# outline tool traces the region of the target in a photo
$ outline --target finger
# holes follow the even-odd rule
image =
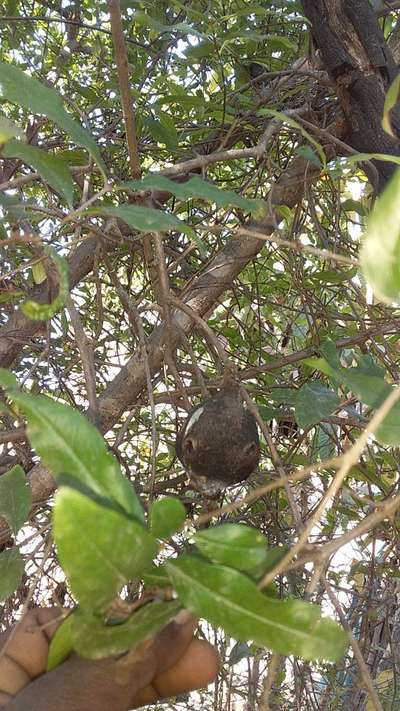
[[[149,687],[151,699],[169,695],[197,687],[209,682],[207,664],[213,664],[212,678],[216,674],[218,663],[213,652],[207,655],[208,663],[201,659],[190,663],[188,668],[176,664],[190,645],[198,621],[188,611],[181,611],[173,621],[157,635],[153,641],[146,644],[146,650],[137,649],[127,670],[127,679],[122,684],[114,666],[119,664],[117,660],[103,660],[106,666],[75,658],[55,670],[58,681],[47,674],[34,683],[37,708],[43,709],[43,699],[50,700],[52,690],[57,694],[65,681],[69,691],[69,702],[65,708],[78,708],[83,688],[88,696],[86,708],[90,708],[89,699],[96,705],[92,707],[98,709],[98,692],[106,680],[105,688],[111,692],[113,685],[114,698],[127,694],[127,699],[135,696],[142,685]],[[0,665],[0,689],[5,688],[0,700],[0,705],[9,701],[11,697],[18,693],[17,708],[24,708],[24,689],[31,680],[45,673],[49,641],[62,620],[62,611],[55,609],[39,609],[29,612],[18,626],[2,637],[9,640],[7,654]],[[193,663],[202,665],[203,674],[196,673],[193,679]],[[154,676],[160,679],[160,686],[149,686]],[[172,677],[163,676],[173,666],[177,667]],[[181,669],[185,675],[189,672],[187,679],[178,679]],[[72,687],[77,692],[75,700],[71,696]],[[104,689],[102,696],[107,706],[106,694]],[[30,695],[34,688],[30,686],[28,691]]]
[[[140,644],[115,661],[116,671],[116,681],[125,686],[135,680],[135,685],[127,698],[131,698],[142,688],[148,686],[157,675],[173,666],[185,652],[193,638],[193,634],[197,626],[197,619],[189,611],[181,610],[170,623],[153,637]]]
[[[132,699],[136,700],[141,686],[149,686],[154,677],[155,665],[155,657],[151,650],[152,645],[142,644],[142,650],[138,647],[130,662],[129,674],[123,683],[117,669],[120,659],[111,658],[95,661],[80,658],[73,654],[65,663],[48,673],[40,676],[18,694],[7,706],[8,711],[69,711],[123,711],[132,707]],[[190,643],[188,650],[188,658],[185,665],[180,661],[174,666],[175,672],[169,677],[171,670],[160,674],[150,698],[154,698],[179,693],[204,684],[214,677],[218,667],[215,653],[207,643],[197,641],[194,648]],[[211,650],[213,671],[212,675],[206,671],[210,664],[210,656],[207,650]],[[207,654],[195,652],[198,644],[202,650],[206,644]],[[193,671],[201,667],[201,673]]]
[[[31,681],[45,671],[48,653],[49,640],[58,626],[61,619],[60,611],[56,608],[30,610],[15,627],[0,635],[0,704],[6,703],[8,697],[17,693]]]
[[[204,687],[216,679],[219,669],[219,657],[215,648],[208,642],[193,638],[185,653],[171,668],[158,674],[151,684],[137,692],[133,699],[133,709],[159,700]]]
[[[111,711],[126,711],[129,707],[129,700],[138,688],[136,672],[129,678],[125,686],[116,682],[116,673],[115,660],[111,659],[92,661],[72,655],[62,664],[48,673],[42,674],[19,692],[7,705],[7,711]],[[138,663],[138,674],[147,671]]]
[[[193,636],[198,624],[198,619],[193,614],[186,610],[181,610],[171,622],[157,634],[153,643],[152,648],[156,661],[156,674],[163,672],[174,665],[184,653],[192,640]]]
[[[49,643],[63,618],[61,609],[56,608],[38,608],[28,612],[17,625],[0,636],[0,648],[5,644],[5,651],[0,653],[0,705],[5,704],[9,699],[20,691],[32,680],[45,673],[46,669]],[[142,666],[146,666],[146,674],[140,674],[147,684],[148,674],[157,673],[173,665],[186,649],[192,637],[197,622],[193,615],[185,611],[181,611],[177,616],[174,621],[158,634],[143,662]],[[139,663],[136,659],[135,666]]]

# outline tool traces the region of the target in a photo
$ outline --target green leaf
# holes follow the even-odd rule
[[[241,661],[246,658],[253,657],[254,653],[249,646],[245,643],[241,642],[237,642],[232,649],[228,661],[228,666],[233,666]]]
[[[148,129],[152,137],[156,142],[164,145],[169,149],[173,150],[177,149],[178,139],[176,130],[173,124],[168,124],[163,120],[146,117],[143,121],[144,126]]]
[[[324,429],[318,426],[315,429],[315,434],[312,445],[312,462],[315,458],[319,461],[323,461],[334,456],[336,451],[335,443],[336,439],[335,435],[336,433],[335,426],[328,422],[325,424]]]
[[[274,387],[271,391],[268,396],[273,402],[278,404],[293,405],[296,403],[297,391],[293,388],[286,388]]]
[[[140,520],[144,520],[142,508],[128,480],[122,476],[116,459],[107,452],[104,440],[98,430],[78,411],[61,403],[57,403],[46,396],[26,394],[12,391],[9,396],[24,410],[28,423],[28,436],[32,445],[56,478],[65,473],[69,473],[100,496],[105,496],[117,502],[128,513]]]
[[[368,210],[362,202],[350,198],[342,202],[341,205],[342,210],[350,212],[355,212],[364,218],[368,214]]]
[[[4,600],[16,591],[19,585],[24,571],[24,561],[17,546],[0,552],[0,600]]]
[[[358,396],[363,403],[374,409],[378,408],[388,396],[392,390],[392,386],[380,377],[363,373],[357,368],[350,368],[341,370],[344,384]],[[377,440],[383,444],[394,446],[400,445],[400,403],[397,402],[386,417],[375,433]]]
[[[163,588],[171,586],[171,582],[168,575],[167,571],[164,565],[160,566],[156,566],[154,564],[142,574],[142,579],[146,587],[155,588]]]
[[[57,493],[54,514],[53,532],[61,564],[68,577],[73,594],[82,605],[96,609],[105,609],[120,591],[127,581],[137,578],[150,563],[157,553],[157,543],[141,524],[110,508],[103,506],[77,491],[63,486]]]
[[[19,382],[15,375],[10,371],[4,368],[0,368],[0,384],[5,390],[12,389],[19,387]]]
[[[397,133],[393,131],[391,120],[391,110],[396,107],[399,99],[400,91],[400,75],[397,75],[394,80],[391,84],[388,90],[385,98],[382,122],[382,126],[384,130],[397,140],[398,140]]]
[[[186,510],[183,504],[177,498],[171,497],[165,497],[152,504],[150,511],[150,530],[154,537],[161,539],[167,539],[182,527],[186,517]]]
[[[326,375],[334,380],[338,378],[337,372],[335,370],[328,362],[325,358],[310,357],[302,360],[303,365],[307,365],[309,367],[313,370],[317,370]]]
[[[215,50],[215,46],[213,42],[207,39],[206,39],[194,45],[190,45],[185,51],[185,55],[188,60],[193,60],[188,63],[192,64],[192,62],[196,64],[200,63],[203,58],[210,58],[214,54]]]
[[[0,294],[0,304],[5,303],[10,303],[14,300],[18,299],[19,297],[24,295],[25,292],[21,290],[16,290],[8,289],[2,294]]]
[[[69,293],[68,262],[62,257],[55,252],[54,248],[50,246],[46,246],[43,251],[46,255],[50,256],[57,266],[58,274],[58,293],[54,300],[49,304],[44,304],[29,300],[25,301],[21,306],[21,310],[26,316],[32,320],[47,320],[53,317],[64,305]]]
[[[298,392],[296,400],[295,413],[297,423],[302,429],[306,429],[316,424],[333,413],[337,409],[340,404],[340,399],[335,393],[320,382],[316,381],[314,382],[306,383]]]
[[[291,225],[293,220],[294,213],[295,212],[286,205],[274,205],[274,210],[285,220],[287,225]]]
[[[177,614],[183,605],[178,601],[167,602],[155,601],[145,605],[135,612],[122,624],[105,625],[101,618],[83,610],[78,610],[73,620],[72,633],[72,640],[75,651],[83,657],[93,659],[97,659],[123,653],[133,648],[141,642],[152,637],[170,622]]]
[[[26,520],[29,514],[32,503],[31,491],[24,471],[21,466],[16,465],[0,477],[0,515],[5,518],[10,528],[15,535]]]
[[[327,342],[321,349],[328,357],[330,362],[321,358],[314,358],[304,359],[303,363],[328,375],[336,383],[342,383],[350,390],[367,406],[374,409],[379,407],[391,392],[392,386],[384,380],[385,371],[373,361],[370,356],[360,357],[358,366],[351,368],[345,368],[341,367],[337,350],[332,342]],[[394,446],[400,445],[400,403],[396,403],[375,433],[376,439],[383,444]]]
[[[50,671],[64,662],[73,651],[72,634],[73,618],[77,611],[78,610],[73,610],[60,625],[50,643],[47,662],[47,671]]]
[[[302,363],[308,363],[328,375],[336,382],[342,383],[350,390],[367,406],[374,409],[379,407],[391,392],[392,386],[384,380],[385,373],[384,369],[377,365],[370,356],[362,356],[357,366],[350,368],[341,368],[337,350],[332,342],[326,342],[320,350],[329,358],[330,364],[324,359],[305,359]],[[375,434],[377,440],[383,444],[395,446],[400,445],[400,403],[396,403],[377,430]]]
[[[358,355],[356,368],[348,368],[341,370],[345,374],[357,370],[358,373],[366,375],[380,378],[384,379],[386,372],[385,368],[378,364],[371,355],[368,354]]]
[[[297,154],[301,156],[319,168],[321,168],[322,164],[320,159],[309,145],[303,145],[296,149]]]
[[[47,275],[45,269],[42,262],[41,261],[36,263],[32,266],[32,275],[34,283],[37,284],[43,283],[47,278]]]
[[[39,148],[19,141],[12,140],[3,148],[2,155],[7,158],[18,158],[38,172],[45,181],[60,194],[67,204],[71,207],[73,202],[73,183],[72,178],[67,161],[60,156],[51,154]]]
[[[387,303],[398,302],[400,298],[400,170],[397,170],[376,203],[369,217],[360,254],[360,262],[365,278],[371,285],[377,297]]]
[[[269,33],[267,40],[267,45],[269,49],[276,51],[294,51],[296,48],[295,44],[288,39],[290,38],[280,35],[270,35]]]
[[[141,26],[148,27],[160,33],[174,33],[178,32],[182,34],[190,34],[199,37],[204,37],[200,32],[193,28],[192,24],[188,24],[184,22],[180,22],[175,24],[163,24],[150,15],[142,11],[135,11],[132,16],[134,22]]]
[[[7,214],[7,217],[9,221],[21,220],[26,218],[26,213],[27,209],[32,203],[29,201],[25,201],[21,202],[18,196],[14,195],[8,195],[4,193],[0,192],[0,205]]]
[[[125,222],[134,229],[145,232],[164,231],[174,230],[188,234],[190,237],[194,237],[195,233],[191,227],[173,215],[156,209],[135,205],[130,205],[124,204],[117,207],[104,207],[99,209],[95,208],[85,211],[90,214],[99,214],[119,218]]]
[[[20,3],[20,0],[7,0],[5,14],[13,17],[17,17]]]
[[[23,139],[25,135],[22,129],[17,125],[11,121],[4,115],[0,114],[0,147],[5,144],[13,138],[17,137]]]
[[[393,155],[389,154],[377,153],[358,153],[353,155],[339,158],[342,165],[352,165],[356,163],[360,163],[371,160],[375,160],[392,163],[400,165],[400,156]]]
[[[227,523],[195,533],[194,541],[201,553],[217,563],[231,567],[241,571],[258,573],[262,574],[265,570],[267,558],[267,540],[258,530],[245,525]]]
[[[159,112],[159,118],[161,125],[165,131],[166,145],[172,151],[177,149],[179,140],[177,131],[175,126],[175,122],[171,115],[165,112]]]
[[[358,395],[361,400],[367,405],[372,408],[378,408],[390,393],[392,388],[384,379],[372,375],[368,375],[360,372],[358,368],[350,368],[348,369],[343,369],[342,373],[343,381],[348,388]]]
[[[63,129],[70,138],[79,145],[87,149],[105,176],[106,169],[98,147],[92,136],[65,111],[61,98],[57,91],[44,85],[40,82],[22,71],[15,65],[0,62],[0,96],[9,101],[35,114],[45,115]]]
[[[340,271],[342,270],[326,270],[313,274],[312,278],[324,283],[332,284],[336,284],[344,282],[350,280],[355,277],[359,269],[356,267],[348,270]]]
[[[197,176],[192,177],[186,183],[178,183],[163,176],[149,174],[141,180],[133,180],[118,186],[140,191],[158,190],[169,192],[179,199],[184,201],[194,198],[198,198],[212,202],[221,207],[235,206],[256,216],[265,213],[266,209],[265,201],[258,199],[253,199],[245,198],[232,191],[227,190],[223,190]]]
[[[347,635],[333,620],[322,618],[320,609],[316,606],[297,600],[278,600],[264,595],[248,577],[233,569],[204,562],[189,555],[167,563],[167,567],[180,598],[186,607],[216,626],[222,626],[228,634],[241,641],[251,640],[276,652],[285,655],[293,654],[309,660],[322,659],[336,661],[342,657],[347,646]]]
[[[273,420],[271,419],[279,418],[282,414],[282,410],[278,408],[274,408],[269,406],[262,405],[258,405],[258,409],[261,416],[264,421]]]

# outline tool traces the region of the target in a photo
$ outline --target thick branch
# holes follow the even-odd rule
[[[386,91],[398,71],[389,48],[386,43],[371,5],[363,0],[302,0],[304,12],[312,24],[312,35],[322,57],[325,67],[334,83],[347,123],[348,133],[344,140],[359,152],[376,153],[384,153],[399,156],[400,152],[399,142],[384,131],[381,124]],[[394,171],[395,165],[378,161],[376,165],[379,175],[379,191],[383,187]],[[400,133],[400,112],[394,109],[391,114],[392,126]]]

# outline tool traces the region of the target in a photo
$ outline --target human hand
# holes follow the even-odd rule
[[[166,627],[151,640],[145,642],[123,658],[111,658],[95,661],[81,658],[74,654],[61,665],[50,672],[46,673],[49,643],[61,621],[60,611],[56,608],[38,608],[29,612],[18,625],[0,635],[0,709],[7,711],[110,711],[126,711],[165,698],[203,687],[215,679],[219,665],[217,651],[208,643],[193,637],[198,622],[189,612],[183,611]]]

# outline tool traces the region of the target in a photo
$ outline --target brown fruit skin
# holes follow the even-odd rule
[[[177,437],[176,452],[178,457],[196,488],[209,493],[214,493],[221,489],[247,479],[257,466],[260,458],[260,448],[258,431],[255,419],[251,413],[244,408],[239,394],[239,390],[231,387],[224,389],[215,396],[204,401],[192,410]]]

